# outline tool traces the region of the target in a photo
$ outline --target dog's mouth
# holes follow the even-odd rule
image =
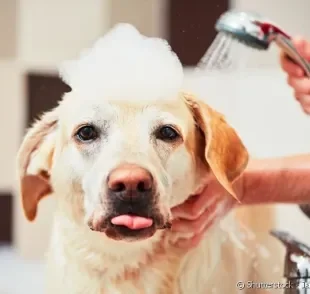
[[[171,222],[164,222],[163,219],[157,216],[147,218],[136,215],[126,215],[121,215],[111,218],[110,223],[105,232],[107,236],[113,239],[126,239],[130,241],[139,240],[149,238],[153,236],[157,230],[167,229],[171,227]]]
[[[99,205],[93,214],[89,223],[89,226],[92,230],[105,233],[107,237],[117,240],[135,241],[152,237],[156,232],[158,230],[169,229],[171,226],[171,220],[167,209],[164,209],[159,203],[159,196],[156,192],[156,190],[151,189],[144,191],[131,191],[131,190],[120,192],[109,190],[107,196],[108,201],[105,203],[105,207]]]
[[[147,214],[134,214],[130,213],[122,214],[114,214],[107,217],[101,217],[98,219],[93,218],[91,222],[89,222],[89,227],[94,231],[105,233],[107,237],[115,240],[119,240],[134,241],[146,239],[152,237],[156,232],[158,230],[171,229],[171,221],[169,217],[162,214],[158,212],[154,212],[154,213],[146,215]]]

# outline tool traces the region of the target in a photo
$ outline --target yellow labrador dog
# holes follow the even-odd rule
[[[47,258],[47,294],[94,294],[141,293],[145,294],[232,293],[236,292],[237,273],[233,242],[223,242],[224,231],[217,227],[210,230],[199,246],[189,252],[177,249],[172,241],[180,237],[171,233],[171,208],[185,201],[189,196],[198,192],[213,176],[234,196],[232,184],[244,170],[248,161],[248,153],[237,134],[226,122],[223,116],[193,95],[184,93],[182,65],[165,41],[140,35],[138,31],[130,25],[122,24],[113,29],[78,59],[65,64],[62,70],[63,80],[70,85],[72,91],[65,94],[58,107],[45,114],[28,132],[19,150],[18,161],[21,197],[26,217],[31,221],[36,218],[38,202],[45,196],[52,193],[57,200],[52,236]]]

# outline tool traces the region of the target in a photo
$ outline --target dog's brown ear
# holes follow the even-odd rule
[[[52,191],[49,179],[51,165],[55,146],[57,122],[58,120],[57,111],[56,109],[48,113],[47,113],[37,122],[33,126],[27,133],[18,152],[17,159],[17,168],[23,207],[26,216],[29,221],[33,221],[36,216],[38,203],[43,197],[49,195]]]
[[[205,152],[205,158],[213,173],[222,186],[235,198],[238,200],[232,185],[235,180],[240,176],[247,166],[249,156],[246,148],[233,128],[227,123],[222,115],[208,106],[208,105],[189,94],[184,94],[185,100],[191,110],[197,125],[204,135],[206,141]]]

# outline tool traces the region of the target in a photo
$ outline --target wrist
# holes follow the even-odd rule
[[[252,159],[249,163],[247,168],[242,176],[241,181],[242,185],[241,204],[256,204],[279,203],[303,203],[310,202],[310,155],[300,155],[296,156],[270,159]]]
[[[241,175],[236,181],[234,184],[234,188],[235,190],[241,205],[246,204],[252,204],[253,199],[252,194],[254,189],[259,185],[258,180],[260,176],[258,175],[261,173],[261,169],[263,165],[263,160],[250,159],[248,164],[245,170]]]

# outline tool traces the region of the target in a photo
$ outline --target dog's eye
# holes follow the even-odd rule
[[[78,131],[77,130],[76,136],[80,141],[87,142],[95,140],[98,136],[98,134],[96,130],[93,126],[89,125],[81,127]]]
[[[173,141],[180,137],[179,136],[178,132],[172,127],[170,126],[163,126],[158,130],[156,135],[158,139],[165,141]]]

